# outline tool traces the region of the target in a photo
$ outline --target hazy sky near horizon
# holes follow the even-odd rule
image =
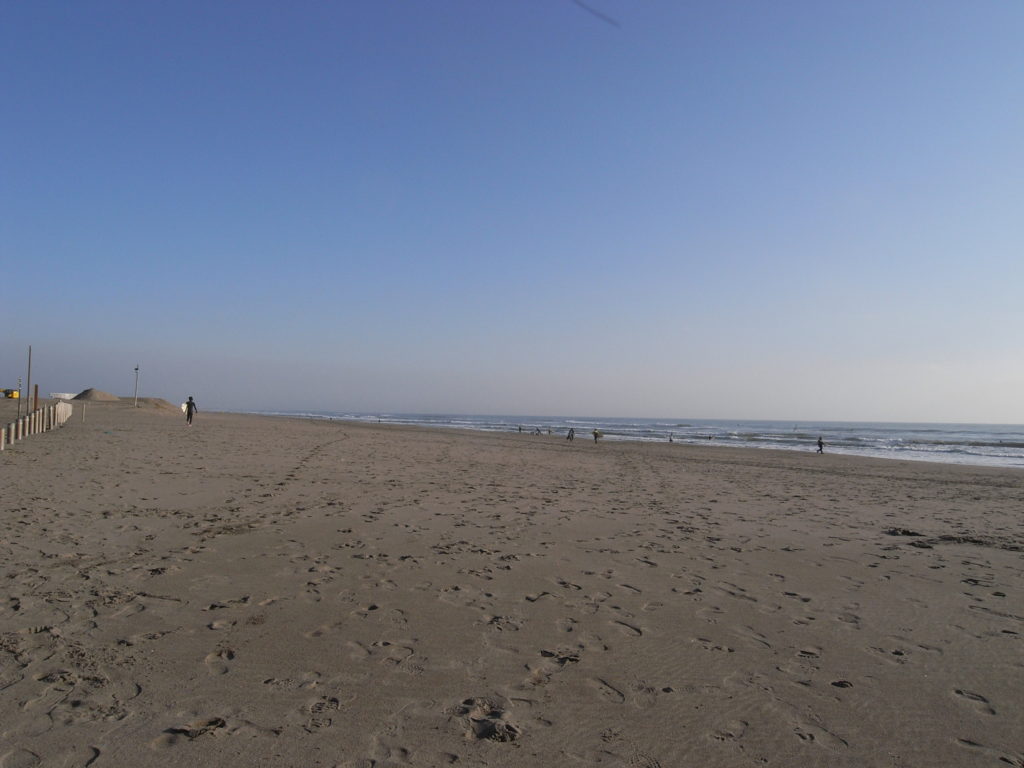
[[[181,402],[190,393],[207,408],[1024,423],[1024,2],[908,2],[587,0],[616,27],[571,0],[396,0],[388,2],[56,2],[0,3],[0,122],[0,387],[14,387],[33,345],[33,378],[46,393],[91,387],[130,395],[138,363],[142,393]]]

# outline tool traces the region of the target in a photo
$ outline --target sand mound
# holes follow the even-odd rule
[[[177,406],[162,398],[146,397],[139,397],[138,400],[139,404],[163,410],[179,411],[181,406]],[[131,400],[134,398],[121,398],[124,400]]]
[[[77,400],[100,401],[108,402],[116,402],[121,400],[118,396],[93,388],[88,388],[77,395],[72,399]]]

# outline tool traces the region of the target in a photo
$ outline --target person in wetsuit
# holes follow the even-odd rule
[[[192,425],[193,415],[199,409],[193,399],[193,396],[189,396],[185,406],[185,412],[187,423],[190,427]]]

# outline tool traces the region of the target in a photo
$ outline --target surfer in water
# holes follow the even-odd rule
[[[185,411],[187,423],[190,427],[192,425],[193,415],[199,409],[193,399],[193,396],[189,396],[187,401],[185,404]]]

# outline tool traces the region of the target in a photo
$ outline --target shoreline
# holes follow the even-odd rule
[[[566,442],[564,435],[553,434],[532,435],[525,431],[521,433],[510,430],[484,429],[420,424],[377,422],[328,416],[230,411],[209,411],[230,416],[249,416],[263,418],[336,423],[354,427],[422,430],[435,430],[447,433],[503,436],[535,440],[541,439]],[[602,438],[600,444],[605,446],[632,445],[653,447],[660,446],[669,451],[690,450],[702,455],[704,451],[732,451],[753,458],[765,453],[779,457],[810,454],[819,459],[814,446],[809,443],[806,449],[737,446],[714,441],[703,443],[677,441],[670,444],[664,440],[617,438]],[[1024,471],[1024,467],[895,457],[873,456],[829,450],[826,444],[826,452],[819,457],[841,457],[845,460],[905,464],[916,466],[924,465],[945,468],[962,468],[968,470],[991,470],[997,473],[1004,471],[1019,473]],[[592,437],[582,431],[569,448],[585,443],[593,444]]]

